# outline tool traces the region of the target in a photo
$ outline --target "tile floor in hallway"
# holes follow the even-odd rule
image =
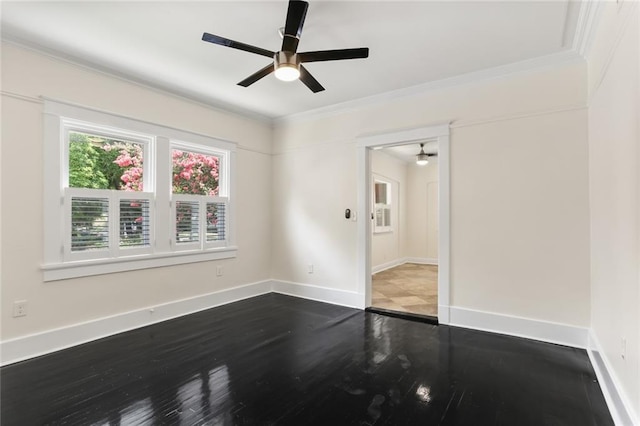
[[[403,312],[407,312],[424,315],[437,316],[437,295],[438,265],[426,265],[411,263],[406,263],[374,274],[372,278],[372,307]]]

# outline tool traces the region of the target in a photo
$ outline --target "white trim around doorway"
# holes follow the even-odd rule
[[[442,324],[449,324],[450,320],[450,169],[450,128],[449,123],[404,130],[400,130],[383,134],[365,135],[357,138],[358,167],[357,174],[358,195],[357,216],[362,219],[358,221],[357,268],[358,289],[357,293],[362,295],[365,308],[371,306],[371,223],[369,219],[371,212],[371,192],[369,186],[371,178],[371,167],[370,152],[374,147],[378,148],[431,141],[438,141],[439,205],[438,278],[438,321]]]

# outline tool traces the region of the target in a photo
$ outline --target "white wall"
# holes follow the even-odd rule
[[[575,325],[588,325],[589,313],[587,160],[586,133],[586,111],[580,110],[510,120],[454,129],[451,139],[453,164],[452,183],[452,297],[454,305],[471,308],[482,300],[484,310],[528,317],[535,311],[537,318]],[[564,306],[557,304],[561,299],[565,302]]]
[[[579,326],[589,325],[589,237],[587,157],[586,66],[581,62],[508,77],[504,77],[372,104],[366,107],[314,117],[303,117],[279,121],[275,127],[274,146],[274,188],[284,188],[274,193],[273,242],[274,278],[346,291],[357,291],[356,223],[343,220],[342,210],[356,205],[356,137],[453,120],[451,139],[451,233],[451,298],[455,306]],[[301,273],[304,260],[312,254],[320,276]],[[320,236],[326,242],[322,249],[314,242]]]
[[[2,216],[1,303],[2,341],[9,339],[208,293],[270,278],[271,206],[271,124],[223,112],[173,96],[15,46],[2,43]],[[239,249],[237,258],[223,261],[198,263],[44,283],[41,268],[43,253],[43,107],[40,95],[130,117],[237,142],[237,240]],[[28,313],[27,317],[11,318],[13,300],[28,300]],[[224,275],[217,278],[213,272],[218,264],[224,265]]]
[[[391,214],[392,228],[390,232],[373,233],[371,241],[372,270],[394,263],[402,262],[404,254],[407,236],[406,230],[407,226],[406,220],[407,214],[407,164],[403,161],[389,155],[382,150],[372,151],[371,160],[371,168],[374,179],[378,178],[391,182],[391,194],[392,210]]]
[[[353,283],[353,278],[343,272],[353,267],[356,250],[356,240],[344,240],[344,236],[355,232],[356,222],[345,219],[344,212],[347,207],[356,212],[356,187],[347,183],[355,180],[355,154],[352,144],[337,143],[310,146],[304,150],[296,150],[275,154],[273,158],[272,205],[272,278],[280,280],[323,286],[331,282],[335,288],[349,290]],[[308,274],[307,264],[314,264],[314,273]]]
[[[420,166],[413,163],[407,165],[408,186],[407,193],[407,227],[411,231],[407,233],[405,256],[411,259],[419,259],[434,263],[438,261],[438,160],[432,158],[426,166]]]
[[[622,11],[616,3],[604,4],[602,21],[589,58],[591,97],[589,108],[589,161],[591,252],[591,327],[600,346],[602,356],[619,383],[621,394],[626,395],[636,421],[640,421],[640,207],[640,70],[640,44],[639,7],[635,4],[635,12],[630,14],[624,9],[630,5],[622,5]],[[622,358],[622,338],[626,339],[626,356]]]

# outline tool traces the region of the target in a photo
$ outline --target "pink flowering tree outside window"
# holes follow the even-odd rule
[[[211,155],[179,150],[172,150],[172,166],[173,172],[172,193],[177,194],[185,194],[215,196],[219,195],[219,157]],[[139,144],[110,144],[103,147],[105,151],[117,150],[119,154],[113,162],[121,169],[120,184],[118,189],[129,191],[143,191],[143,171],[142,148]]]
[[[127,191],[143,191],[143,147],[139,144],[135,144],[128,143],[124,144],[120,144],[106,145],[102,148],[106,151],[117,150],[119,154],[113,163],[120,167],[122,171],[120,178],[120,182],[119,189]]]
[[[173,176],[172,189],[174,194],[185,194],[215,196],[219,196],[219,173],[220,159],[216,156],[174,149],[172,153]]]
[[[210,155],[178,149],[173,149],[172,154],[172,193],[177,194],[183,194],[213,196],[219,196],[220,157],[214,155]],[[180,209],[177,213],[176,219],[177,229],[184,231],[197,226],[189,204],[182,204]],[[217,210],[208,206],[206,212],[207,234],[217,234],[217,227],[218,219]],[[186,237],[178,231],[177,240]]]
[[[117,153],[117,157],[111,162],[118,167],[119,181],[117,186],[119,190],[133,192],[140,192],[144,190],[143,179],[143,148],[142,144],[124,142],[106,143],[102,148],[107,153]],[[148,202],[143,203],[139,200],[121,201],[120,208],[120,246],[136,246],[148,244],[148,225]]]

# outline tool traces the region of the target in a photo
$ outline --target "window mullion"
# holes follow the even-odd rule
[[[64,199],[63,214],[65,218],[63,228],[63,257],[64,261],[69,260],[71,252],[72,244],[72,205],[71,196],[68,189],[65,189],[64,194]]]
[[[230,152],[226,159],[227,171],[225,174],[226,183],[225,184],[226,188],[225,213],[225,240],[227,245],[235,245],[236,241],[235,230],[235,212],[236,198],[235,193],[236,189],[235,185],[236,161],[236,152]]]
[[[155,145],[155,183],[155,206],[156,210],[155,223],[155,233],[156,239],[155,252],[165,253],[172,251],[172,242],[175,238],[175,202],[171,199],[172,169],[170,142],[168,138],[162,137],[157,137]]]
[[[44,132],[45,142],[43,146],[45,159],[43,172],[44,180],[44,189],[43,202],[45,207],[44,222],[44,264],[52,264],[64,262],[68,245],[66,227],[67,210],[66,195],[64,191],[65,167],[66,161],[65,142],[62,132],[63,127],[58,116],[45,112],[44,119]]]

